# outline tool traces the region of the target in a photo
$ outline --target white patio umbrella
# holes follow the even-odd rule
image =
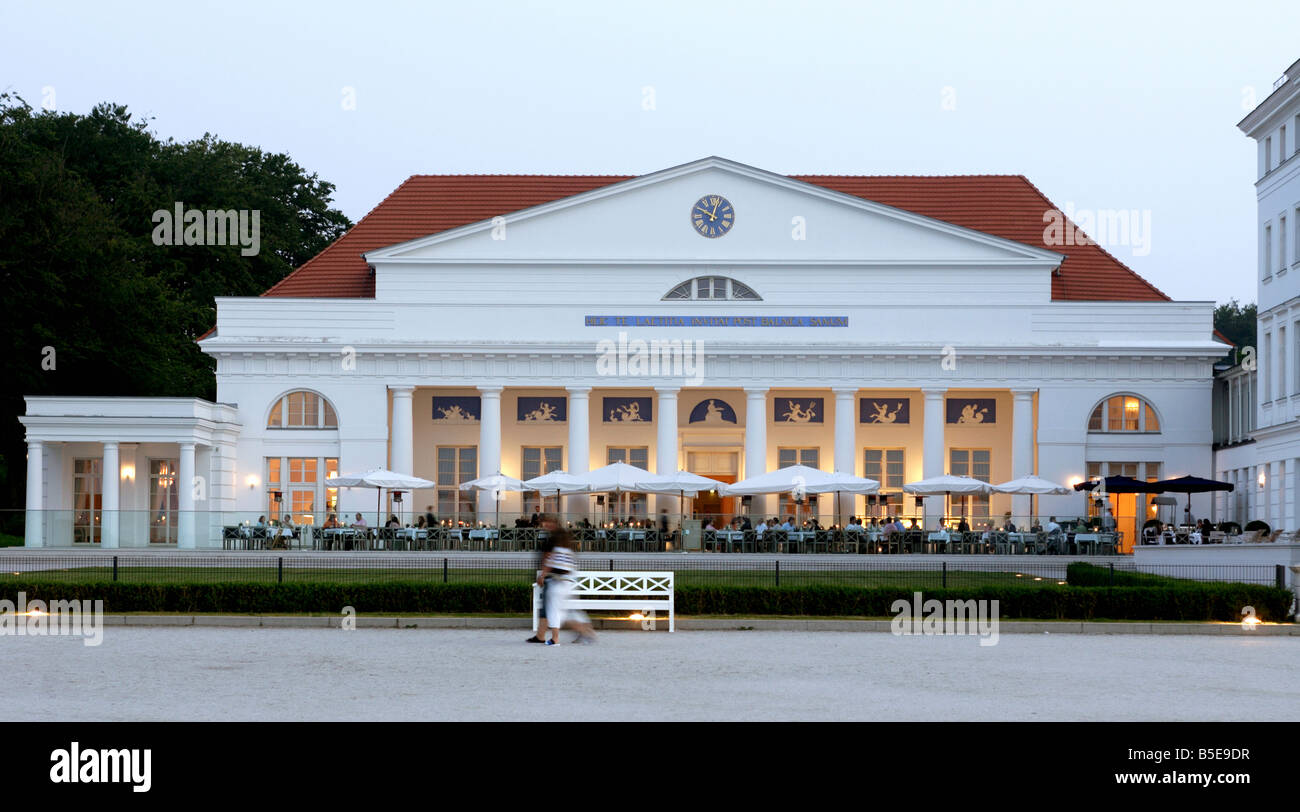
[[[951,475],[942,475],[904,484],[903,488],[904,492],[920,496],[942,495],[949,496],[954,494],[961,495],[972,495],[987,494],[992,491],[992,485],[970,477]]]
[[[1038,495],[1066,495],[1074,492],[1072,488],[1057,483],[1034,475],[1026,475],[1010,481],[992,486],[992,492],[1020,495],[1030,495],[1030,519],[1035,515],[1033,496]]]
[[[525,485],[519,480],[497,471],[496,473],[485,477],[481,477],[462,484],[459,489],[467,491],[472,490],[481,492],[486,491],[493,493],[495,510],[494,521],[494,529],[499,529],[499,506],[501,499],[497,494],[504,492],[518,492],[525,489]]]
[[[354,488],[360,487],[377,489],[377,528],[383,525],[380,504],[383,490],[413,490],[417,488],[429,488],[437,486],[434,481],[399,473],[386,469],[376,468],[353,474],[346,474],[326,479],[325,484],[334,487]]]
[[[544,494],[552,493],[558,498],[562,494],[587,493],[586,485],[575,476],[559,469],[523,482],[524,489],[538,491]]]
[[[831,475],[819,469],[801,465],[793,465],[771,471],[725,486],[724,495],[755,495],[789,493],[798,499],[810,492],[812,487],[832,483]]]
[[[663,481],[664,477],[622,462],[616,462],[576,476],[586,487],[586,491],[592,493],[607,493],[646,492],[642,485]]]
[[[689,494],[693,499],[700,491],[723,490],[726,484],[682,469],[672,474],[657,475],[635,484],[639,492],[662,494],[677,494],[682,501]]]
[[[831,472],[826,482],[806,488],[808,493],[833,493],[837,496],[835,501],[836,513],[836,525],[842,528],[840,509],[839,494],[843,493],[858,494],[873,494],[878,492],[880,485],[878,481],[842,472]]]

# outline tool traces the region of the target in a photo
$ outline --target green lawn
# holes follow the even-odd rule
[[[780,586],[831,585],[928,589],[944,585],[943,573],[935,570],[821,571],[784,570],[780,574]],[[118,581],[136,583],[276,583],[279,576],[275,566],[262,567],[190,567],[121,567],[118,573]],[[283,579],[286,583],[339,583],[444,582],[443,569],[284,568]],[[727,571],[683,570],[676,573],[676,583],[681,586],[776,586],[776,576],[772,570]],[[948,587],[974,587],[1007,585],[1056,586],[1058,579],[1008,572],[969,571],[949,569],[946,582]],[[41,581],[83,583],[112,580],[112,567],[86,567],[22,572],[7,571],[0,573],[0,581]],[[530,583],[533,571],[517,569],[451,568],[446,571],[446,583]]]
[[[1,533],[0,534],[0,547],[19,547],[24,546],[25,541],[23,536],[19,536]]]

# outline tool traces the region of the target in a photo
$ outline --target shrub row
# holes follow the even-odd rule
[[[532,592],[527,585],[392,583],[354,585],[304,584],[175,584],[6,582],[0,588],[0,598],[15,600],[18,592],[25,592],[28,600],[103,600],[105,612],[222,613],[249,614],[314,612],[338,613],[350,605],[359,613],[530,613]],[[1014,586],[924,590],[923,600],[998,600],[1001,618],[1232,621],[1240,620],[1242,606],[1253,606],[1261,620],[1286,620],[1294,595],[1288,590],[1249,584],[1181,583],[1177,586],[1124,586],[1107,589],[1069,586],[1050,589]],[[895,600],[913,601],[913,591],[899,588],[822,586],[790,587],[716,587],[679,587],[676,592],[676,611],[686,615],[892,616]]]

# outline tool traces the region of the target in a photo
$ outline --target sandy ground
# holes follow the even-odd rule
[[[995,646],[980,647],[975,637],[899,637],[877,633],[818,632],[609,632],[594,646],[562,645],[556,648],[524,644],[521,631],[156,628],[109,628],[99,648],[70,637],[0,637],[0,685],[5,685],[4,720],[1156,720],[1300,720],[1300,642],[1295,639],[1177,636],[1004,635]]]

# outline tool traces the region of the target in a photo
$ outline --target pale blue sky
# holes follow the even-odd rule
[[[338,187],[336,204],[356,220],[413,173],[644,173],[714,154],[782,173],[889,174],[1024,174],[1062,208],[1150,211],[1150,252],[1136,256],[1132,245],[1111,248],[1120,259],[1177,299],[1255,300],[1255,145],[1235,128],[1250,88],[1262,100],[1281,71],[1300,56],[1300,6],[1294,3],[850,3],[610,2],[520,3],[501,0],[485,3],[124,3],[5,3],[0,85],[38,106],[52,94],[55,108],[83,112],[101,100],[125,103],[163,135],[188,140],[206,132],[288,154]],[[345,88],[354,89],[355,109],[344,109]],[[645,88],[653,88],[655,109],[644,109]]]

